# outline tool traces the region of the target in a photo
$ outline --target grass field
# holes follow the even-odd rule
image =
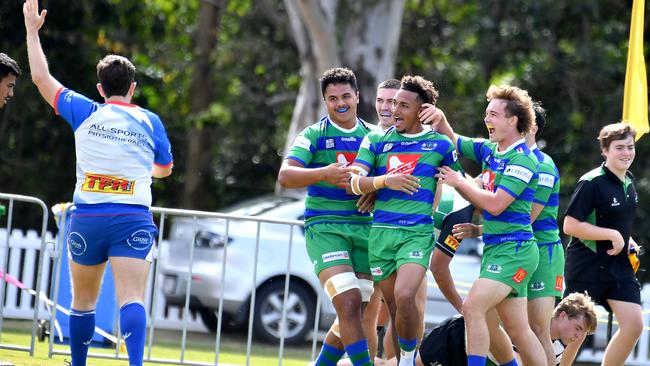
[[[37,340],[35,355],[31,358],[27,352],[0,349],[0,361],[8,361],[17,366],[58,366],[65,365],[63,361],[71,358],[67,355],[54,355],[52,359],[47,358],[48,348],[48,342],[39,343]],[[188,333],[186,351],[183,358],[187,362],[201,362],[214,364],[215,356],[215,336],[203,333]],[[242,333],[229,333],[222,336],[219,358],[219,365],[246,365],[246,335]],[[169,331],[157,330],[154,334],[154,340],[151,355],[152,359],[160,359],[179,360],[182,335],[180,331]],[[31,322],[25,321],[5,321],[3,325],[1,344],[7,344],[29,346],[31,333]],[[256,366],[279,365],[278,354],[279,350],[278,346],[253,341],[250,364]],[[305,366],[311,355],[311,344],[306,344],[301,347],[285,347],[282,365],[293,366]],[[94,358],[89,360],[88,364],[93,366],[128,365],[128,362],[109,359]],[[115,354],[115,348],[91,348],[91,353]],[[67,345],[55,345],[55,350],[69,351]],[[123,351],[120,355],[127,356]],[[145,349],[145,358],[148,350]]]

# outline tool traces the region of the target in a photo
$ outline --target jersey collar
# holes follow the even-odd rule
[[[521,138],[509,146],[503,151],[498,151],[498,146],[495,154],[496,155],[504,155],[508,153],[511,150],[523,144],[525,147],[525,139],[523,138]]]
[[[343,128],[336,123],[331,120],[329,116],[327,116],[327,121],[334,127],[340,131],[346,133],[351,133],[355,131],[358,127],[360,123],[358,116],[356,119],[356,122],[354,126],[352,128],[348,129]]]

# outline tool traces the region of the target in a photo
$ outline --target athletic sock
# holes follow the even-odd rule
[[[410,340],[405,340],[398,336],[398,341],[401,352],[400,363],[399,361],[399,366],[415,366],[415,355],[417,343],[417,338]]]
[[[503,366],[518,366],[518,364],[516,360],[516,358],[512,358],[514,359],[509,362],[508,362],[500,365]]]
[[[345,350],[347,353],[351,361],[353,366],[372,366],[369,352],[367,339],[364,338],[354,343],[345,346]]]
[[[142,366],[146,331],[146,312],[142,303],[138,302],[131,302],[122,306],[120,310],[120,327],[126,346],[129,357],[129,366]]]
[[[468,366],[484,366],[486,363],[487,358],[486,356],[474,355],[469,355],[467,356],[468,362]]]
[[[314,366],[336,366],[337,362],[341,359],[345,352],[344,350],[341,350],[327,343],[323,343],[323,345],[317,359],[316,360]]]
[[[71,308],[69,323],[70,345],[72,366],[85,366],[88,352],[88,346],[91,342],[94,334],[95,322],[95,310],[80,311]]]

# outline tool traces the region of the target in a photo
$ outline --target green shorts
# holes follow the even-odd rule
[[[305,232],[306,246],[308,254],[314,266],[315,273],[318,275],[322,270],[331,267],[341,265],[348,265],[352,266],[355,272],[368,274],[370,271],[368,261],[368,240],[370,229],[370,224],[328,223],[320,223],[312,225],[306,227]]]
[[[373,244],[369,246],[369,254],[370,270],[373,276],[374,281],[378,282],[387,278],[401,266],[406,263],[417,263],[428,269],[432,250],[435,242],[435,235],[431,232],[419,232],[396,228],[379,228],[373,227],[370,231],[369,242]]]
[[[527,297],[527,286],[530,280],[532,274],[537,268],[539,253],[538,247],[535,240],[515,242],[507,242],[500,244],[485,246],[481,266],[480,278],[488,278],[505,284],[511,287],[512,291],[508,297]]]
[[[539,262],[536,270],[530,280],[528,290],[528,298],[532,299],[544,297],[553,297],[562,298],[564,265],[565,261],[564,255],[564,251],[561,241],[555,244],[538,246],[539,252]]]

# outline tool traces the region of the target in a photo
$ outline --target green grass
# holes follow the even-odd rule
[[[47,358],[48,342],[37,342],[35,354],[32,358],[27,352],[0,349],[0,361],[9,361],[18,366],[56,366],[64,365],[63,359],[70,359],[69,355],[54,355],[52,359]],[[184,357],[185,362],[197,362],[214,363],[215,355],[215,334],[209,334],[188,332]],[[246,365],[246,335],[241,333],[228,333],[222,335],[219,357],[219,364]],[[179,360],[182,333],[178,331],[169,331],[157,330],[154,334],[154,340],[151,355],[151,359],[164,359]],[[2,344],[21,345],[29,346],[31,335],[31,321],[4,321],[1,340]],[[250,364],[255,366],[278,365],[278,346],[258,342],[254,340],[252,346]],[[282,365],[293,366],[305,366],[311,355],[311,343],[300,347],[285,347],[282,361]],[[88,364],[95,366],[128,365],[128,362],[111,359],[90,358]],[[91,348],[90,352],[115,355],[115,348]],[[55,344],[53,349],[61,351],[68,351],[68,346]],[[148,351],[145,347],[145,358]],[[120,355],[127,356],[124,351]]]

